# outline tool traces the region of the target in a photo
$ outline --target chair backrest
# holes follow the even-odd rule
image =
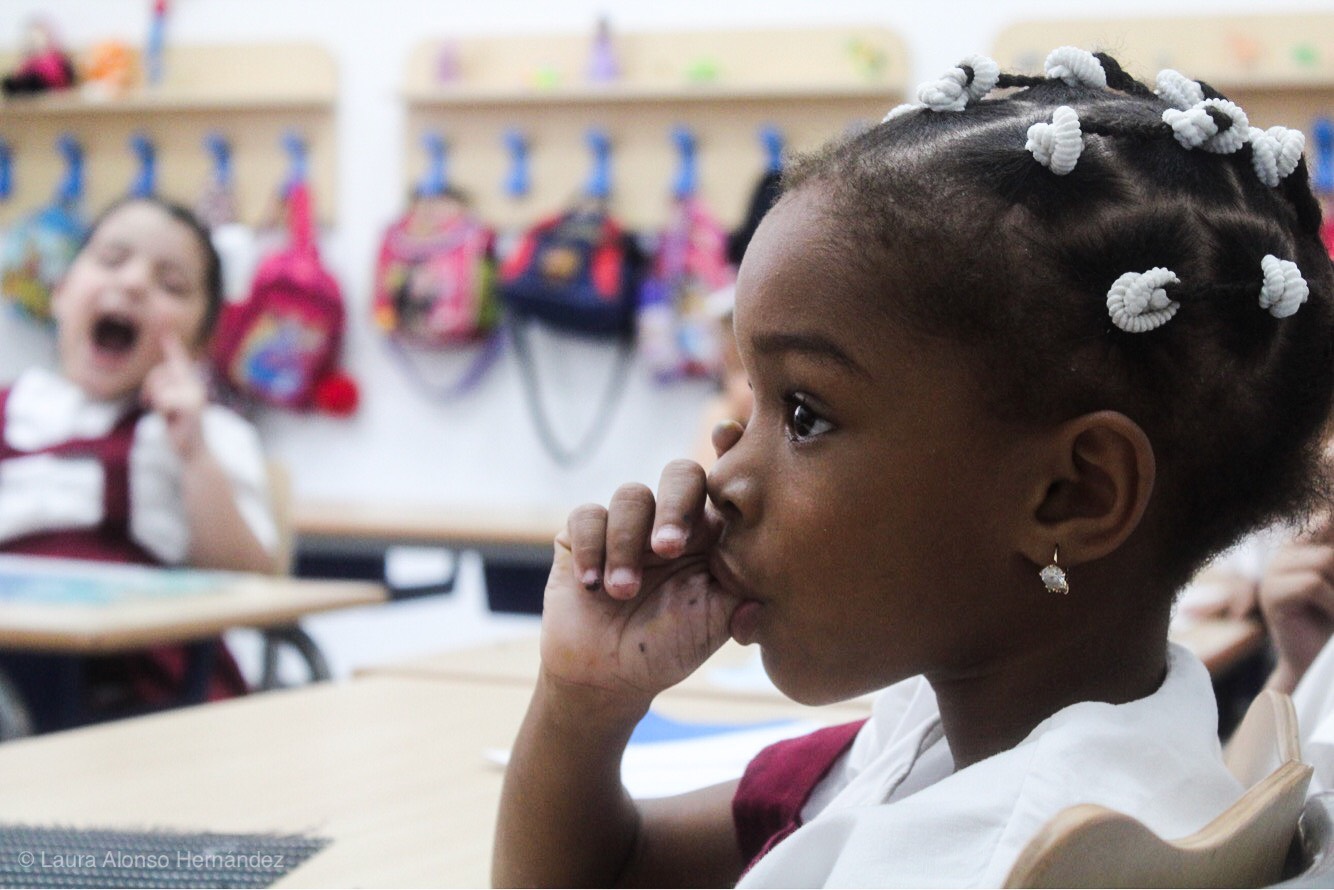
[[[1228,768],[1243,785],[1249,788],[1271,773],[1285,762],[1302,759],[1299,729],[1295,709],[1289,696],[1272,690],[1263,690],[1255,698],[1229,740],[1224,752],[1224,759]]]
[[[278,536],[275,548],[273,575],[291,575],[294,558],[295,546],[295,532],[291,476],[285,463],[271,458],[267,463],[270,505]]]
[[[1281,693],[1266,691],[1252,704],[1229,752],[1228,766],[1249,788],[1231,807],[1194,834],[1178,839],[1162,839],[1135,818],[1097,805],[1080,805],[1064,810],[1047,823],[1025,847],[1007,879],[1006,887],[1260,887],[1281,880],[1313,769],[1300,761],[1300,749],[1291,702]]]

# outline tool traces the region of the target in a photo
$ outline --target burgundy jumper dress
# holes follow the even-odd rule
[[[778,742],[762,750],[747,766],[733,798],[733,818],[746,872],[775,846],[802,825],[801,812],[813,791],[852,744],[865,719],[821,729],[807,735]]]
[[[146,709],[180,702],[186,692],[191,653],[186,645],[161,645],[130,653],[73,659],[66,656],[0,652],[0,662],[26,698],[38,730],[61,728],[66,724],[113,716],[116,709]],[[131,411],[103,438],[72,440],[32,451],[22,451],[9,446],[5,431],[9,390],[0,391],[0,461],[41,454],[64,458],[95,459],[102,465],[105,481],[103,522],[95,527],[37,533],[0,544],[0,552],[120,563],[157,564],[157,560],[130,537],[130,452],[141,411]],[[233,658],[219,639],[212,642],[216,653],[204,696],[208,701],[246,693],[246,685]],[[52,700],[77,694],[84,700],[75,702]],[[70,670],[79,674],[71,684]]]

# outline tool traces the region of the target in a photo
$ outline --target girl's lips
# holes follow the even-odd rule
[[[734,610],[729,621],[729,633],[739,643],[746,645],[756,641],[763,604],[740,579],[716,550],[710,559],[710,571],[713,577],[726,592],[739,599],[740,603]]]
[[[757,641],[759,620],[763,604],[756,600],[746,599],[733,611],[729,624],[729,632],[733,639],[741,645],[748,645]]]

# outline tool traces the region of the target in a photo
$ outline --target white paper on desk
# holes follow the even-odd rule
[[[632,797],[640,799],[670,796],[739,778],[750,760],[764,748],[778,741],[810,733],[826,724],[808,720],[784,720],[750,726],[741,725],[721,732],[716,725],[700,725],[708,734],[664,741],[632,742],[626,749],[621,768],[622,782]],[[489,749],[483,753],[488,760],[503,766],[509,761],[509,750]]]

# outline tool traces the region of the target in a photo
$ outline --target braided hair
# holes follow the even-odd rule
[[[1063,48],[1049,58],[1046,78],[994,73],[976,56],[922,90],[920,103],[897,107],[882,123],[794,161],[785,175],[785,192],[820,187],[850,261],[872,280],[895,282],[874,298],[896,323],[961,346],[995,415],[1024,424],[1049,424],[1103,408],[1123,412],[1143,429],[1153,445],[1158,468],[1156,490],[1144,523],[1160,543],[1155,570],[1176,588],[1208,558],[1254,529],[1285,518],[1303,518],[1327,493],[1320,444],[1334,389],[1334,269],[1319,237],[1321,215],[1304,162],[1288,153],[1276,188],[1256,174],[1267,157],[1270,183],[1274,181],[1274,145],[1246,138],[1229,152],[1183,149],[1181,116],[1188,116],[1194,142],[1250,135],[1244,115],[1207,84],[1184,83],[1205,105],[1184,111],[1129,75],[1111,57]],[[980,73],[1006,94],[974,96]]]

